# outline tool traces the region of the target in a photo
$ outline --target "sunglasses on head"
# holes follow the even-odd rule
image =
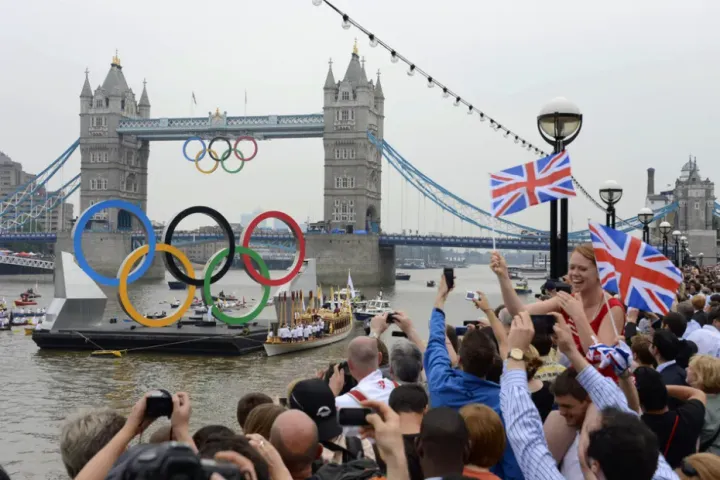
[[[699,475],[697,471],[687,460],[683,460],[681,467],[681,472],[685,475],[692,477],[699,477]]]

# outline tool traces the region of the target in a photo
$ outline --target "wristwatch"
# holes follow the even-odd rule
[[[374,338],[378,339],[379,337],[379,336],[376,331],[370,331],[372,332],[368,335],[370,338]]]
[[[522,361],[526,358],[525,357],[524,351],[518,348],[512,348],[508,354],[508,358],[511,359],[518,361]]]

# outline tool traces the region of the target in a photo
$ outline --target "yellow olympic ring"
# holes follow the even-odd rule
[[[214,167],[207,171],[202,169],[199,165],[200,156],[205,153],[201,149],[196,156],[194,162],[197,169],[199,171],[204,174],[211,174],[217,169],[221,162],[215,161],[215,163]],[[217,153],[213,150],[209,150],[207,151],[212,152],[217,158]]]
[[[196,287],[192,285],[188,285],[187,297],[184,302],[173,315],[159,319],[149,319],[140,314],[129,301],[127,280],[131,269],[140,258],[149,253],[149,245],[144,245],[133,251],[123,262],[118,273],[119,283],[118,294],[120,302],[126,314],[130,316],[133,320],[147,327],[164,327],[173,324],[182,318],[182,317],[191,306],[195,296]],[[161,243],[156,244],[156,251],[161,252],[166,252],[177,258],[185,268],[187,273],[190,277],[194,277],[195,273],[191,263],[184,253],[172,245]]]

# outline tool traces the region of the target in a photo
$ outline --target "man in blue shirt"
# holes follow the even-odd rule
[[[428,342],[424,357],[424,367],[426,372],[432,408],[444,406],[457,409],[469,404],[477,403],[487,405],[502,417],[500,406],[500,385],[484,379],[498,356],[495,344],[486,335],[476,330],[469,330],[463,339],[459,353],[460,370],[452,368],[445,341],[446,333],[444,306],[449,291],[443,275],[440,280],[436,301],[431,315]],[[494,474],[506,480],[522,480],[523,476],[512,450],[508,445],[500,462],[491,469]]]

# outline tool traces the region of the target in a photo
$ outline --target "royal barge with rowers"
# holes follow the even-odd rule
[[[210,319],[196,320],[184,318],[175,324],[166,327],[150,328],[131,321],[109,321],[104,316],[107,297],[93,280],[75,263],[73,255],[64,251],[55,260],[55,295],[46,312],[46,319],[32,332],[32,338],[40,349],[57,350],[90,351],[97,355],[121,356],[126,353],[141,352],[164,353],[192,355],[233,356],[262,351],[271,332],[277,332],[278,322],[289,310],[277,294],[272,305],[266,306],[259,316],[249,324],[237,327]],[[306,259],[298,275],[287,285],[287,289],[310,292],[316,288],[315,259]]]

